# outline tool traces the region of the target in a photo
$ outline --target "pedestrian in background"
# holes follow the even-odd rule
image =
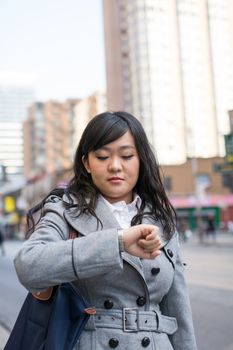
[[[1,226],[0,229],[0,247],[2,256],[5,255],[4,240],[4,236]]]
[[[24,244],[15,259],[15,265],[20,281],[30,291],[37,292],[59,283],[70,282],[96,307],[96,315],[91,316],[75,349],[82,350],[102,350],[116,348],[123,350],[148,348],[152,350],[196,350],[196,346],[191,311],[175,224],[175,213],[166,195],[162,182],[158,165],[142,126],[136,118],[125,112],[105,112],[93,118],[85,129],[76,152],[74,163],[74,176],[65,190],[55,189],[38,205],[29,212],[28,220],[31,224],[30,237]],[[40,207],[42,216],[39,222],[34,222],[33,215]],[[77,238],[69,239],[69,233],[71,228],[77,231]]]
[[[180,237],[182,242],[187,242],[192,235],[192,231],[190,229],[188,224],[186,220],[181,220],[178,231],[180,235]]]
[[[208,215],[206,223],[206,232],[208,239],[209,242],[215,243],[216,241],[216,234],[217,234],[216,230],[215,217],[210,215]]]
[[[228,230],[230,234],[233,234],[233,221],[229,220],[231,221],[228,221],[227,226]]]
[[[206,230],[205,223],[204,224],[203,220],[201,216],[198,216],[197,219],[197,232],[200,245],[204,243]]]

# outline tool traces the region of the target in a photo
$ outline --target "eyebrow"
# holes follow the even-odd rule
[[[123,145],[119,147],[120,150],[129,149],[134,149],[135,151],[136,147],[135,146],[129,145]],[[102,150],[111,151],[111,148],[107,146],[103,146],[99,148],[95,151]]]

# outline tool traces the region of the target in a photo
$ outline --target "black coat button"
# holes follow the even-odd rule
[[[143,347],[147,347],[150,343],[150,339],[148,337],[144,337],[141,342],[141,343]]]
[[[151,270],[152,275],[154,275],[154,276],[158,274],[160,272],[160,268],[153,267]]]
[[[171,249],[168,249],[167,251],[168,255],[172,258],[173,257],[173,253]]]
[[[118,346],[119,342],[117,338],[111,338],[109,341],[109,346],[112,348],[116,348]]]
[[[138,306],[144,306],[146,302],[146,298],[141,296],[142,297],[138,297],[136,301]]]
[[[114,304],[112,300],[108,299],[109,300],[105,300],[104,303],[104,307],[107,309],[111,309],[112,308]]]

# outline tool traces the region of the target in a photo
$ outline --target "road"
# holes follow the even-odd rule
[[[20,308],[20,306],[25,298],[26,291],[19,282],[17,278],[15,270],[13,264],[13,259],[14,255],[21,245],[21,242],[6,242],[5,246],[6,254],[3,258],[0,254],[0,289],[1,293],[0,304],[0,324],[4,325],[7,329],[11,329],[13,325]]]
[[[201,246],[196,242],[195,237],[190,239],[190,241],[182,244],[182,252],[184,261],[187,263],[186,270],[186,275],[189,286],[190,295],[193,312],[194,323],[198,346],[198,350],[233,350],[233,249],[233,235],[221,235],[215,245],[205,245]],[[0,289],[1,293],[0,304],[0,325],[4,325],[6,329],[11,329],[26,294],[25,290],[18,282],[13,266],[13,257],[20,246],[22,242],[6,242],[7,255],[4,257],[0,257]],[[0,350],[3,348],[6,336],[1,338],[1,333],[2,327],[0,327]]]
[[[186,269],[187,282],[188,280],[195,329],[198,346],[198,350],[233,350],[233,258],[233,236],[224,235],[218,238],[217,243],[213,245],[212,244],[200,246],[194,238],[191,243],[186,244],[182,244],[183,258],[187,264]]]

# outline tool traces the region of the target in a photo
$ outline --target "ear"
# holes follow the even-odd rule
[[[85,168],[88,173],[91,173],[90,169],[89,164],[88,156],[83,156],[82,159],[83,164]]]

